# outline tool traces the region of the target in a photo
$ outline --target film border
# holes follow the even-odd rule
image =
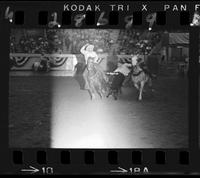
[[[8,71],[8,61],[4,60],[1,60],[1,66],[7,66],[7,67],[2,67],[0,75],[4,84],[1,88],[2,89],[1,96],[2,100],[1,115],[1,138],[2,144],[0,152],[1,154],[1,172],[5,174],[20,174],[19,170],[23,167],[31,165],[36,168],[51,167],[55,169],[55,174],[78,174],[86,174],[90,173],[101,174],[109,174],[111,170],[117,169],[118,167],[130,170],[130,168],[138,167],[142,170],[146,166],[151,174],[160,173],[186,173],[195,174],[200,172],[198,166],[200,164],[199,157],[200,156],[198,142],[198,99],[195,94],[198,93],[198,83],[197,66],[198,62],[197,59],[199,55],[199,41],[195,39],[199,34],[199,27],[190,27],[186,26],[185,29],[190,31],[190,48],[189,54],[191,59],[190,66],[191,67],[189,85],[189,137],[189,148],[177,149],[130,149],[132,150],[124,149],[114,149],[111,151],[117,151],[119,156],[117,164],[109,164],[107,156],[110,150],[104,149],[89,149],[85,150],[77,149],[65,149],[70,151],[72,160],[71,164],[68,165],[60,164],[59,160],[60,156],[60,149],[12,149],[8,148],[8,137],[7,133],[8,121],[7,117],[8,115],[8,81],[9,75]],[[9,57],[9,37],[11,28],[15,27],[8,22],[8,20],[0,18],[1,52],[2,59]],[[9,5],[15,9],[24,10],[25,8],[25,15],[28,14],[32,17],[35,11],[33,10],[26,9],[28,3],[24,2],[14,4],[11,2],[6,2],[3,7]],[[25,163],[21,165],[11,163],[13,151],[23,151]],[[88,150],[94,151],[96,160],[94,165],[84,165],[84,152]],[[155,151],[162,151],[166,152],[167,158],[167,164],[161,165],[155,164]],[[37,150],[46,151],[47,155],[52,155],[47,160],[47,164],[40,164],[36,163],[36,154]],[[131,163],[131,159],[132,151],[141,151],[143,154],[143,163],[140,165]],[[179,153],[182,151],[188,151],[190,155],[189,165],[184,165],[178,164],[179,160]],[[39,8],[50,9],[54,11],[59,6],[58,10],[61,6],[57,4],[54,7],[52,2],[49,6],[45,4]],[[35,27],[44,28],[34,24],[26,24],[29,19],[25,17],[25,25],[22,27]],[[179,25],[173,28],[169,25],[164,27],[171,29],[177,28],[178,29],[183,29],[183,27]],[[149,28],[146,26],[139,26],[142,28]],[[118,174],[117,172],[112,174]]]

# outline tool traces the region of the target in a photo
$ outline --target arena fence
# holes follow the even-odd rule
[[[83,55],[79,54],[37,54],[17,53],[10,53],[10,60],[12,64],[10,68],[10,73],[15,76],[20,75],[27,75],[27,73],[32,74],[32,67],[35,62],[40,62],[41,58],[47,58],[51,63],[51,71],[52,71],[50,75],[54,74],[59,75],[73,75],[75,70],[75,66],[76,64],[84,59]],[[99,54],[99,63],[105,72],[108,70],[107,61],[108,63],[108,55],[109,54],[105,53],[103,54]],[[126,62],[126,61],[130,62],[131,60],[131,56],[129,55],[117,55],[117,60],[119,61]],[[142,58],[145,56],[141,56]],[[44,74],[47,75],[49,74]]]

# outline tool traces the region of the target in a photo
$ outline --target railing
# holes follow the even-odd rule
[[[46,58],[50,61],[51,65],[51,70],[61,70],[74,71],[74,68],[77,63],[80,59],[81,58],[81,54],[76,55],[74,54],[43,54],[45,55],[37,54],[18,53],[10,53],[10,60],[12,64],[11,70],[15,71],[20,70],[18,71],[32,70],[32,67],[35,62],[40,62],[41,58]],[[107,54],[103,54],[99,55],[99,61],[100,65],[104,66],[105,68],[106,64]]]
[[[35,54],[17,53],[11,53],[10,56],[10,60],[11,60],[13,65],[11,69],[12,70],[21,70],[19,71],[28,70],[32,70],[32,66],[35,62],[39,62],[41,59],[42,58],[46,58],[51,62],[52,66],[51,70],[74,70],[74,66],[76,65],[77,61],[76,55],[70,54],[45,54],[43,55],[39,54]]]
[[[50,61],[51,65],[51,70],[57,71],[61,70],[62,71],[74,71],[75,67],[75,66],[80,59],[81,58],[83,58],[84,57],[80,54],[74,55],[76,54],[43,54],[45,55],[37,54],[17,53],[11,53],[10,56],[10,61],[11,59],[13,65],[10,70],[13,71],[28,71],[32,70],[32,67],[35,62],[40,62],[41,58],[46,58]],[[99,64],[106,72],[107,68],[107,60],[108,54],[106,53],[99,55]],[[126,61],[132,62],[131,61],[131,55],[117,55],[117,59],[115,60],[127,62]],[[145,56],[141,56],[142,59]]]

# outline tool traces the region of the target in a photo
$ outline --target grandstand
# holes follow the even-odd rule
[[[159,41],[161,41],[162,36],[162,32],[149,32],[145,30],[141,31],[142,30],[110,29],[75,29],[44,29],[28,30],[14,29],[11,31],[10,44],[10,51],[12,55],[11,62],[14,66],[14,69],[11,64],[11,70],[23,70],[24,66],[16,65],[19,59],[19,54],[23,54],[20,60],[22,60],[24,56],[33,56],[31,55],[39,56],[39,54],[47,54],[47,56],[52,55],[56,56],[58,53],[58,58],[61,54],[65,55],[67,54],[71,55],[72,54],[77,56],[77,61],[82,60],[80,52],[80,49],[84,44],[89,43],[93,44],[95,47],[95,51],[97,51],[99,55],[104,56],[103,66],[105,70],[109,70],[108,63],[113,63],[114,66],[117,61],[125,56],[138,53],[142,56],[148,57],[152,52],[155,47]],[[30,58],[24,65],[31,66],[30,62],[38,61],[38,58]],[[67,65],[64,62],[63,65]],[[14,57],[16,53],[16,57]]]

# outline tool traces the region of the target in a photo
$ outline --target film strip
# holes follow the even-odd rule
[[[61,2],[0,2],[0,29],[1,75],[2,80],[1,90],[1,145],[0,174],[35,174],[50,175],[75,174],[124,175],[147,174],[183,174],[200,175],[200,169],[199,94],[199,73],[200,69],[199,50],[200,3],[187,1],[165,2],[98,1],[94,2],[77,1]]]

